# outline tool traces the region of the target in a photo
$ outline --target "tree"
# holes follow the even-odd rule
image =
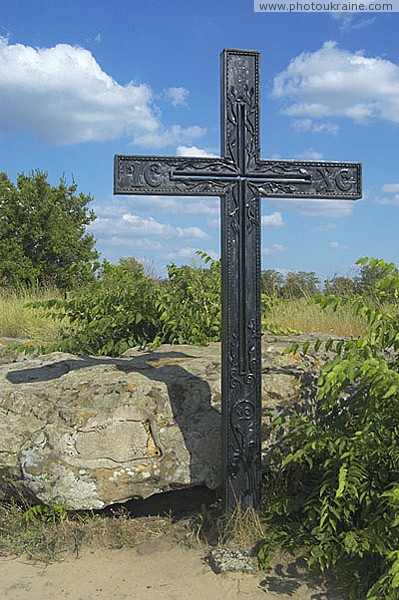
[[[339,276],[335,274],[331,279],[326,279],[324,283],[324,290],[325,294],[340,296],[349,295],[353,295],[355,288],[355,284],[354,280],[343,276]]]
[[[372,257],[369,262],[366,263],[360,259],[356,264],[361,264],[359,275],[354,278],[355,288],[355,292],[358,294],[362,294],[368,296],[373,296],[374,294],[375,286],[386,276],[386,272],[380,261]]]
[[[282,290],[284,283],[284,276],[280,272],[273,269],[262,270],[261,277],[261,285],[262,293],[266,294],[270,296],[281,296]]]
[[[82,282],[91,277],[99,254],[94,248],[95,240],[91,234],[86,233],[86,226],[96,218],[93,210],[88,210],[87,205],[92,199],[90,195],[76,194],[77,186],[74,182],[68,186],[64,179],[60,179],[59,186],[53,187],[47,180],[47,174],[38,170],[27,175],[23,173],[18,175],[16,187],[9,179],[6,173],[0,173],[0,280],[7,285],[53,284],[64,289],[71,288],[77,281]]]
[[[298,272],[288,272],[285,281],[282,291],[284,298],[292,299],[294,298],[307,297],[318,293],[318,287],[319,281],[314,272],[308,272],[300,271]]]

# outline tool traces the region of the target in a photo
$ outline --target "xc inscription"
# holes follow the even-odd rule
[[[225,479],[224,504],[227,511],[233,510],[239,501],[243,508],[252,507],[259,508],[261,495],[261,324],[260,265],[260,198],[314,198],[355,200],[361,197],[361,167],[359,163],[268,160],[260,160],[259,127],[259,53],[254,51],[224,50],[221,55],[222,135],[222,158],[210,158],[135,156],[115,156],[114,194],[144,194],[194,196],[221,196],[222,314],[222,438],[223,470]]]

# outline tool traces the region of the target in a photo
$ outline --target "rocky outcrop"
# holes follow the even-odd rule
[[[44,503],[62,503],[72,509],[95,509],[134,498],[145,498],[156,493],[202,484],[214,490],[221,485],[220,344],[211,344],[205,347],[163,345],[156,351],[130,350],[120,358],[84,357],[61,353],[39,356],[27,356],[15,350],[0,350],[0,498],[10,493],[33,497]],[[263,336],[263,375],[262,379],[264,422],[262,434],[265,455],[268,447],[268,415],[280,413],[301,402],[312,393],[313,380],[326,355],[283,355],[284,349],[295,341],[302,342],[320,336],[310,335],[282,337],[267,335]]]

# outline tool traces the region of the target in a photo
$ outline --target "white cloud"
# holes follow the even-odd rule
[[[329,245],[330,248],[338,250],[345,250],[349,249],[349,246],[345,244],[342,244],[338,242],[334,241],[332,241]]]
[[[383,191],[381,192],[390,193],[394,193],[399,192],[399,183],[393,183],[391,184],[384,184],[381,189]]]
[[[391,183],[389,184],[384,184],[381,188],[381,192],[387,194],[386,196],[380,196],[375,199],[375,202],[380,205],[399,205],[399,183]]]
[[[272,214],[268,215],[263,215],[261,218],[261,224],[266,227],[273,228],[278,228],[283,226],[284,222],[280,211],[274,211]]]
[[[337,225],[333,223],[329,223],[329,224],[322,225],[316,228],[312,229],[313,232],[323,232],[321,233],[332,231],[330,230],[336,229]]]
[[[183,87],[171,87],[164,91],[165,96],[170,102],[173,107],[183,106],[187,105],[187,100],[189,95],[189,91]]]
[[[196,125],[186,128],[176,125],[168,129],[163,126],[154,103],[153,92],[148,85],[131,82],[124,86],[119,84],[102,70],[90,51],[80,47],[63,44],[50,48],[35,48],[18,44],[8,44],[8,39],[0,37],[0,128],[4,130],[22,129],[29,131],[36,139],[49,144],[69,144],[93,141],[104,141],[126,136],[131,137],[138,145],[158,148],[169,144],[188,143],[202,135],[205,131]]]
[[[134,235],[176,236],[180,238],[191,239],[205,239],[210,237],[203,230],[197,227],[176,227],[169,224],[161,223],[150,217],[146,219],[136,215],[127,213],[122,216],[122,220],[128,223],[130,229]]]
[[[349,216],[353,213],[354,203],[344,200],[319,199],[315,200],[292,199],[288,198],[283,200],[273,200],[273,204],[284,209],[293,209],[300,214],[304,216],[315,217],[336,218]]]
[[[137,146],[149,148],[160,149],[166,146],[189,142],[205,135],[206,130],[196,125],[184,128],[179,125],[174,125],[167,129],[161,130],[151,131],[134,135],[133,144]]]
[[[352,30],[358,30],[372,25],[375,21],[376,17],[367,18],[367,19],[360,17],[354,13],[332,12],[331,11],[330,15],[333,20],[338,21],[340,25],[339,27],[340,31],[346,33]]]
[[[382,205],[398,205],[399,203],[399,193],[388,197],[379,197],[376,199],[376,203]]]
[[[216,157],[216,155],[205,150],[201,149],[196,146],[185,146],[181,145],[177,147],[176,152],[177,156],[188,157]]]
[[[358,123],[364,123],[374,119],[379,119],[399,123],[399,65],[384,59],[365,57],[362,52],[352,53],[337,46],[336,42],[329,41],[323,44],[322,48],[312,53],[303,53],[293,59],[287,68],[276,76],[274,80],[273,97],[290,103],[282,110],[285,114],[295,117],[314,119],[329,117],[347,117]]]
[[[272,244],[271,246],[262,248],[262,253],[265,257],[266,256],[276,255],[286,251],[286,247],[280,244]]]
[[[290,125],[294,131],[301,133],[304,132],[320,133],[333,134],[333,135],[337,134],[339,130],[339,126],[329,122],[315,123],[313,119],[308,118],[304,119],[295,119],[291,121]]]
[[[116,236],[136,238],[156,236],[162,238],[196,239],[201,240],[209,238],[208,234],[199,227],[181,227],[159,222],[151,217],[143,217],[130,213],[112,213],[106,210],[102,211],[96,211],[97,217],[89,228],[95,236],[100,235],[104,238],[112,238],[112,236]]]
[[[209,219],[208,218],[207,223],[208,227],[212,228],[213,229],[220,229],[221,223],[220,217],[217,218]]]
[[[106,205],[94,204],[92,207],[95,213],[101,216],[109,216],[122,215],[126,212],[134,211],[134,213],[148,213],[172,215],[203,215],[212,218],[217,218],[220,213],[220,202],[218,198],[206,197],[180,197],[180,198],[164,196],[132,196],[127,197],[110,197]]]
[[[196,253],[199,248],[189,247],[183,247],[175,251],[166,252],[165,256],[168,260],[187,259],[197,264],[201,264],[201,259]],[[217,260],[219,259],[219,255],[213,250],[208,250],[206,253],[214,259]]]
[[[304,150],[301,154],[297,155],[297,158],[305,160],[320,160],[323,158],[323,154],[310,148]]]
[[[132,252],[143,251],[160,252],[163,248],[161,243],[152,239],[132,237],[132,236],[119,236],[110,236],[107,240],[108,246],[112,247],[123,248],[128,249],[128,254]]]

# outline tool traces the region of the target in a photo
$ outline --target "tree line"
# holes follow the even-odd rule
[[[261,274],[261,283],[262,293],[281,299],[292,299],[304,297],[309,297],[322,294],[339,296],[368,295],[372,294],[376,283],[381,280],[384,276],[383,270],[376,265],[365,264],[359,267],[357,274],[352,278],[335,274],[333,277],[325,279],[323,283],[317,276],[315,272],[297,271],[284,274],[277,270],[271,269],[263,270]]]

